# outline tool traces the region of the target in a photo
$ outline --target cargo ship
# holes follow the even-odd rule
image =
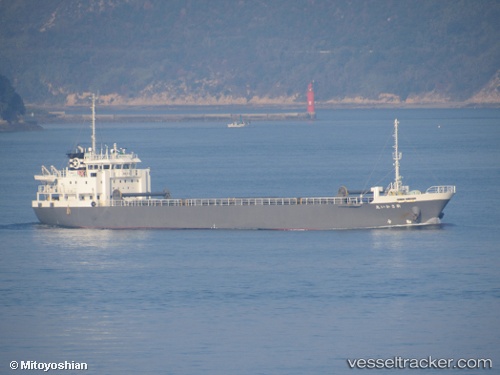
[[[440,224],[445,207],[456,192],[456,187],[452,185],[432,186],[424,191],[412,190],[403,184],[400,169],[401,154],[398,142],[398,120],[394,120],[394,148],[393,157],[395,178],[387,187],[375,186],[366,191],[351,191],[341,186],[336,196],[298,197],[187,198],[173,198],[167,191],[155,192],[151,190],[150,168],[142,169],[137,166],[142,162],[137,155],[115,145],[96,151],[95,122],[95,95],[92,102],[91,146],[86,148],[79,146],[68,154],[68,165],[63,169],[41,166],[41,174],[33,176],[40,184],[32,204],[35,213],[40,222],[47,225],[76,228],[127,229],[209,229],[326,230],[423,226]]]

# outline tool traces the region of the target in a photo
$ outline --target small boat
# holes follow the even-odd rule
[[[232,122],[227,125],[228,128],[239,128],[244,127],[248,125],[248,122],[244,121],[243,120],[241,115],[239,119],[240,120],[236,120]]]

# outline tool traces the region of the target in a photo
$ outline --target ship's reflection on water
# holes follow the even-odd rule
[[[148,230],[136,230],[132,231],[89,229],[79,228],[75,229],[71,228],[64,228],[42,225],[36,225],[36,235],[43,244],[49,245],[53,244],[63,248],[72,249],[93,248],[102,250],[120,247],[125,242],[129,243],[132,239],[137,242],[138,247],[143,240],[148,240]]]
[[[71,264],[75,267],[80,267],[94,269],[104,269],[108,268],[113,269],[123,262],[123,258],[125,254],[140,255],[150,241],[152,235],[151,231],[143,230],[126,231],[116,230],[104,230],[60,228],[42,225],[36,225],[36,229],[33,233],[39,243],[40,246],[47,249],[51,247],[53,254],[52,262],[57,269],[58,264]]]

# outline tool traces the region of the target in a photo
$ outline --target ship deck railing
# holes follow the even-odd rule
[[[433,193],[455,193],[456,191],[456,187],[452,185],[447,185],[445,186],[435,186],[429,187],[426,191],[426,193],[432,194]]]
[[[111,200],[111,206],[185,206],[189,207],[202,206],[281,206],[304,205],[345,205],[358,206],[365,203],[369,203],[374,199],[371,197],[361,197],[330,197],[298,198],[226,198],[198,199],[194,198],[190,199],[129,199]]]
[[[97,172],[101,169],[96,168],[92,165],[87,166],[88,169],[77,169],[79,170],[63,169],[59,170],[52,166],[51,165],[50,170],[44,166],[42,166],[42,172],[40,176],[47,177],[51,176],[59,178],[72,177],[89,177],[93,175],[91,174]],[[136,177],[140,176],[140,170],[132,168],[128,169],[113,169],[115,178],[124,177]],[[103,169],[109,169],[105,165]]]

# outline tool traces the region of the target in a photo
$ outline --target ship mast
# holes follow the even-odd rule
[[[395,169],[395,179],[394,183],[393,188],[396,192],[400,192],[402,189],[402,177],[400,174],[400,161],[402,157],[402,153],[399,152],[398,135],[398,128],[399,122],[396,118],[394,124],[394,140],[395,140],[393,157]]]
[[[92,112],[92,122],[91,127],[92,131],[91,138],[92,148],[91,152],[95,153],[96,144],[95,127],[95,106],[96,98],[95,94],[92,94],[92,108],[91,106]]]

